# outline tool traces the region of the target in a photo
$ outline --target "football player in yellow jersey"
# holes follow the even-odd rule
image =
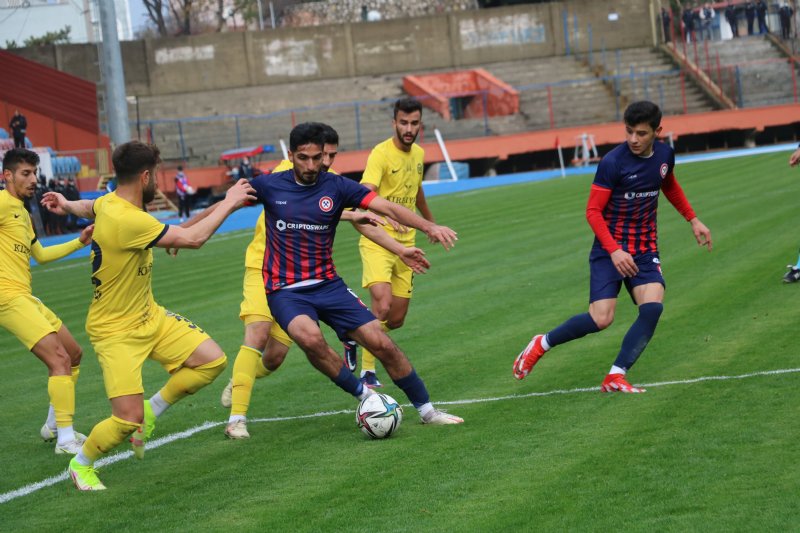
[[[266,242],[264,214],[262,210],[255,227],[254,236],[246,251],[242,302],[240,306],[240,317],[245,325],[244,339],[235,360],[231,379],[221,394],[221,405],[231,409],[225,435],[233,439],[249,438],[246,421],[246,417],[255,380],[269,375],[279,368],[293,343],[288,335],[274,320],[267,304],[262,271]],[[424,273],[428,265],[422,250],[412,247],[404,247],[389,237],[379,227],[371,225],[382,222],[382,218],[368,212],[345,211],[341,219],[352,221],[357,230],[377,240],[401,256],[416,273]],[[331,126],[323,125],[326,135],[323,151],[322,171],[329,171],[338,153],[339,136]],[[183,225],[188,227],[205,217],[215,209],[216,203]],[[293,162],[284,159],[272,172],[278,172],[293,169]],[[355,370],[356,361],[348,362],[350,370]]]
[[[40,432],[43,440],[50,441],[56,438],[55,454],[77,454],[86,437],[74,431],[73,420],[75,405],[75,384],[78,379],[82,350],[70,332],[60,319],[37,298],[32,295],[30,260],[31,256],[40,264],[64,257],[88,244],[91,238],[93,226],[86,228],[77,239],[46,248],[38,241],[28,212],[24,206],[24,200],[33,198],[37,185],[37,172],[39,157],[36,153],[22,148],[6,151],[3,160],[3,176],[6,188],[0,192],[0,326],[12,333],[29,350],[47,366],[49,376],[47,385],[50,402],[48,417]]]
[[[401,98],[395,102],[393,112],[394,135],[389,139],[375,146],[369,156],[361,183],[388,200],[401,205],[413,211],[418,210],[422,217],[431,222],[436,222],[427,204],[422,186],[424,150],[414,143],[422,126],[422,106],[415,98]],[[362,286],[369,289],[373,314],[380,320],[385,331],[400,328],[403,324],[408,311],[413,289],[413,272],[393,254],[362,237],[359,243],[363,269]],[[362,354],[361,381],[370,388],[381,387],[375,372],[375,356],[365,349]],[[405,246],[415,246],[415,230],[392,224],[387,224],[382,227],[393,239]]]
[[[156,190],[156,170],[160,160],[158,147],[132,140],[115,148],[112,158],[118,185],[115,191],[93,201],[66,201],[61,194],[46,193],[42,203],[57,214],[71,214],[96,219],[92,244],[92,279],[94,294],[87,318],[86,328],[102,369],[107,395],[110,400],[112,416],[95,425],[80,451],[69,465],[69,474],[79,490],[102,490],[106,488],[97,476],[93,462],[136,432],[132,440],[136,457],[143,457],[145,442],[152,434],[156,418],[177,401],[211,383],[225,368],[227,360],[223,351],[204,331],[187,319],[158,305],[152,296],[151,277],[153,262],[152,247],[179,248],[198,248],[207,241],[229,214],[254,198],[249,193],[253,190],[244,179],[230,189],[217,210],[190,228],[163,224],[147,213],[143,207],[154,198]],[[142,367],[146,358],[152,358],[171,374],[163,388],[148,400],[143,401]]]

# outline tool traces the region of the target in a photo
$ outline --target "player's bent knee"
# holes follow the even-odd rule
[[[209,383],[215,379],[220,374],[224,371],[227,366],[227,357],[223,352],[220,357],[212,361],[196,367],[194,369],[195,371],[200,372],[210,377]]]
[[[71,375],[72,361],[66,350],[60,347],[56,351],[49,356],[43,359],[48,369],[52,375]]]
[[[263,364],[268,370],[273,371],[277,369],[283,362],[288,352],[288,348],[279,342],[269,343],[267,350],[262,359]]]
[[[404,318],[402,318],[398,320],[388,320],[386,326],[387,324],[388,329],[392,330],[401,328],[404,324]]]
[[[370,350],[379,360],[385,363],[387,362],[396,361],[405,358],[403,354],[388,335],[382,335],[380,339]]]
[[[373,302],[372,311],[377,319],[383,321],[387,320],[390,310],[390,303],[384,304],[380,302]]]
[[[607,315],[609,316],[592,317],[599,330],[604,330],[611,326],[614,320],[614,315]]]
[[[245,345],[253,347],[259,350],[263,350],[267,345],[269,339],[270,327],[271,324],[267,322],[257,322],[247,326],[245,333]]]

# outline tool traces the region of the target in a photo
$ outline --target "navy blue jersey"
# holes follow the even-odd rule
[[[626,143],[621,144],[604,156],[598,166],[593,185],[611,191],[611,196],[603,211],[603,218],[613,238],[624,250],[632,255],[644,253],[657,253],[657,211],[659,195],[664,179],[673,172],[675,158],[673,149],[663,143],[656,141],[653,146],[653,153],[648,157],[641,157],[632,153]],[[593,255],[603,250],[599,240],[596,236],[592,251]]]
[[[367,188],[352,180],[327,172],[320,173],[315,184],[306,186],[297,184],[293,169],[282,172],[261,176],[251,181],[251,185],[256,191],[258,200],[264,207],[266,230],[266,246],[262,270],[266,292],[270,293],[288,285],[312,279],[326,280],[338,278],[332,259],[332,250],[337,224],[344,208],[355,207],[364,208],[377,195]]]

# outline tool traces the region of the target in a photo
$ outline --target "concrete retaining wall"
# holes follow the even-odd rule
[[[126,42],[121,45],[128,95],[153,96],[302,81],[436,69],[469,67],[485,63],[561,55],[574,50],[585,51],[591,46],[594,50],[654,45],[654,0],[618,0],[612,3],[589,0],[567,0],[557,2],[458,12],[434,16],[363,23],[269,30],[258,32],[209,34],[185,37]],[[15,50],[22,56],[91,81],[99,81],[96,45],[86,44]]]

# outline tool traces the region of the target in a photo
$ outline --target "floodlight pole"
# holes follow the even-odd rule
[[[125,91],[124,73],[118,36],[114,2],[110,0],[97,0],[99,9],[102,41],[101,68],[105,89],[106,113],[111,141],[114,146],[130,141],[130,132]]]

